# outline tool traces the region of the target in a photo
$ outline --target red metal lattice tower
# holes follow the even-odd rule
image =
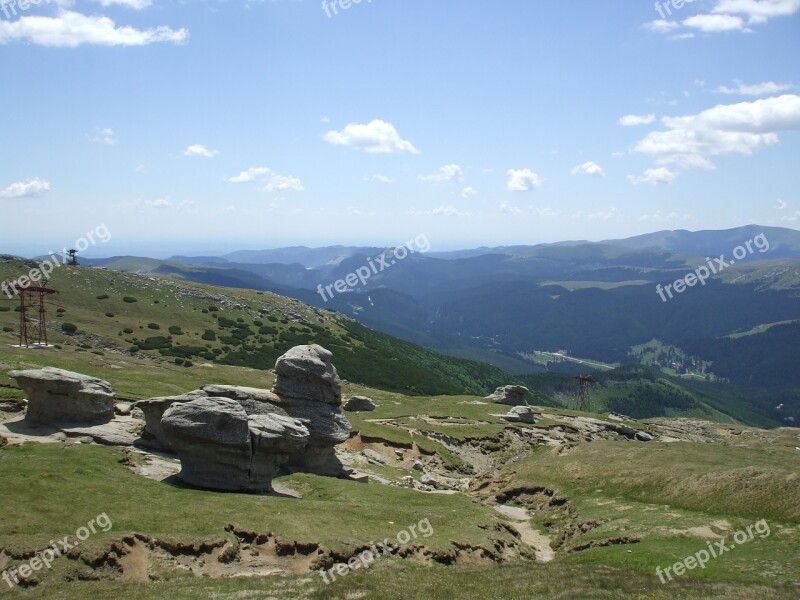
[[[19,289],[20,305],[20,347],[28,348],[32,345],[47,346],[46,316],[45,299],[49,295],[59,293],[55,290],[43,287],[31,286]]]

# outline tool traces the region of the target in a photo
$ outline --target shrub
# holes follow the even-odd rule
[[[202,334],[201,339],[202,339],[206,341],[215,341],[217,338],[216,333],[212,330],[207,330]]]
[[[263,326],[263,321],[259,320],[254,320],[253,323],[255,326],[259,327]]]
[[[270,321],[273,322],[278,322],[279,320],[276,316],[272,315],[270,315],[266,318]]]
[[[183,365],[185,361],[183,358],[175,358],[174,363],[177,365]]]
[[[188,368],[193,366],[193,362],[190,360],[186,360],[184,364],[184,366]]]
[[[127,303],[135,303],[139,301],[134,297],[129,296],[125,296],[124,298],[123,296],[123,301]]]
[[[110,298],[111,297],[107,294],[101,294],[96,297],[96,299],[101,300],[105,300]]]
[[[13,328],[9,327],[3,327],[3,331],[6,332],[13,332]]]
[[[126,334],[131,334],[133,333],[133,329],[129,327],[127,327],[123,329],[122,332]]]
[[[111,312],[107,312],[106,311],[105,316],[110,318],[115,316],[115,314]]]
[[[168,328],[169,333],[173,335],[183,335],[182,328],[178,326],[173,325]]]
[[[265,326],[263,326],[259,328],[259,334],[265,335],[276,334],[278,333],[278,329],[273,327]]]
[[[66,322],[61,325],[61,329],[64,333],[68,335],[72,335],[76,333],[77,329],[78,329],[76,325],[72,323],[71,323]]]
[[[12,309],[10,307],[4,306],[0,306],[0,312],[8,312]]]
[[[138,347],[143,350],[166,349],[170,348],[171,344],[170,340],[165,337],[161,336],[154,337],[149,337],[142,341],[136,343]]]
[[[148,323],[147,328],[153,330],[160,330],[160,325],[159,325],[155,323]]]
[[[218,312],[219,309],[216,306],[212,305],[208,307],[208,310],[211,312]]]

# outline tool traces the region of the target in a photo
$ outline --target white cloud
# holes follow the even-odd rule
[[[708,159],[698,154],[674,154],[661,157],[657,160],[658,164],[666,165],[667,164],[674,164],[686,169],[695,169],[711,171],[716,170],[716,166]]]
[[[660,162],[672,162],[688,166],[713,167],[707,157],[724,154],[736,153],[749,155],[762,148],[779,143],[778,131],[800,130],[800,97],[793,94],[753,101],[727,105],[718,105],[695,115],[662,118],[666,130],[651,132],[634,146],[635,151],[660,157]]]
[[[657,33],[665,33],[670,32],[674,30],[680,26],[677,22],[673,21],[669,21],[664,19],[658,19],[652,21],[645,24],[645,27],[650,30]]]
[[[618,121],[619,124],[626,127],[652,124],[656,119],[656,114],[640,115],[635,115],[631,114],[621,117]]]
[[[675,34],[669,37],[669,39],[674,40],[680,40],[691,39],[695,37],[695,34],[692,32],[685,32],[681,33]]]
[[[87,134],[91,142],[100,144],[111,145],[118,143],[114,133],[113,129],[109,128],[103,128],[101,129],[97,129],[94,134]]]
[[[712,11],[713,13],[730,14],[742,14],[746,16],[751,24],[758,24],[766,22],[770,18],[782,16],[788,16],[797,12],[800,10],[800,0],[718,0]]]
[[[21,182],[16,182],[11,184],[4,189],[0,190],[0,199],[32,198],[37,197],[50,190],[50,183],[37,177]]]
[[[519,207],[508,202],[503,202],[499,208],[501,213],[513,216],[517,216],[522,215],[524,211]]]
[[[289,190],[301,192],[305,189],[300,179],[293,176],[285,176],[277,174],[267,167],[258,167],[249,169],[240,173],[239,175],[228,178],[227,181],[231,183],[237,183],[260,182],[258,189],[266,192],[285,191]]]
[[[792,214],[781,217],[781,221],[791,222],[800,221],[800,211],[797,211]]]
[[[36,16],[24,16],[14,21],[0,20],[0,46],[17,41],[27,41],[38,45],[54,47],[75,47],[85,44],[91,44],[109,46],[140,46],[158,42],[184,43],[189,37],[187,29],[174,30],[165,26],[142,30],[127,26],[117,26],[112,19],[99,15],[89,16],[66,10],[54,17]]]
[[[748,85],[735,79],[736,87],[720,86],[717,91],[726,94],[734,94],[754,96],[760,96],[774,94],[789,90],[793,87],[791,84],[780,84],[769,81],[757,84]]]
[[[393,180],[387,176],[379,173],[372,174],[374,175],[364,177],[364,181],[380,183],[381,184],[389,184],[393,183]]]
[[[477,196],[479,192],[475,189],[471,187],[466,187],[462,189],[461,194],[462,198],[468,199]]]
[[[464,175],[463,171],[459,165],[455,164],[449,164],[440,168],[435,172],[429,175],[419,175],[420,181],[435,183],[446,183],[463,181]]]
[[[609,220],[617,214],[617,208],[612,207],[609,211],[602,211],[594,213],[587,215],[587,220],[602,220],[606,221]]]
[[[506,190],[516,192],[528,192],[540,187],[544,180],[540,176],[529,169],[509,169],[507,173]]]
[[[778,199],[777,202],[777,206],[776,206],[778,210],[783,210],[787,208],[788,207],[788,203],[784,200],[782,199]]]
[[[96,0],[104,7],[108,7],[114,5],[124,6],[136,10],[141,10],[152,5],[152,0]]]
[[[650,215],[643,215],[638,218],[638,221],[643,222],[652,222],[675,221],[689,221],[693,217],[689,214],[684,214],[682,215],[676,212],[664,213],[660,210],[655,213]]]
[[[711,33],[727,31],[740,31],[745,29],[745,24],[743,19],[737,16],[726,14],[701,14],[689,17],[682,22],[683,26],[691,27],[706,33]]]
[[[194,144],[187,147],[182,153],[186,156],[193,157],[197,156],[210,158],[218,155],[220,153],[218,151],[209,149],[205,146],[201,144]]]
[[[144,200],[144,205],[151,208],[162,209],[169,208],[172,204],[169,196],[153,200]]]
[[[471,213],[459,211],[456,207],[450,205],[444,206],[445,205],[432,209],[422,211],[413,209],[408,213],[414,216],[434,216],[457,217],[464,217],[473,215]]]
[[[605,173],[602,167],[591,161],[588,161],[584,163],[573,168],[571,172],[574,175],[584,175],[601,177],[605,177]]]
[[[343,130],[339,131],[332,130],[323,135],[323,140],[334,145],[341,145],[363,150],[369,153],[399,153],[408,152],[414,154],[420,153],[410,142],[402,139],[393,124],[377,119],[367,124],[350,123]]]
[[[666,185],[671,184],[676,180],[678,175],[665,167],[659,167],[661,168],[648,169],[644,171],[643,175],[640,176],[628,175],[628,181],[634,185],[644,184],[655,185]]]

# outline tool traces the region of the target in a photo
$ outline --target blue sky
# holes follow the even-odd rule
[[[108,244],[88,249],[85,255],[207,253],[291,245],[396,244],[424,232],[435,249],[621,237],[663,229],[719,229],[751,223],[800,228],[800,0],[697,0],[690,2],[609,1],[377,0],[322,6],[318,0],[229,1],[115,0],[5,0],[0,11],[0,85],[3,107],[0,130],[0,251],[31,255],[68,245],[103,222],[113,235]]]

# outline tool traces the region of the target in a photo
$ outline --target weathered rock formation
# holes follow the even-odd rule
[[[506,385],[508,386],[498,387],[494,393],[486,398],[496,403],[513,406],[526,406],[527,402],[526,398],[529,391],[526,387],[515,385]]]
[[[374,411],[376,407],[372,399],[364,396],[352,396],[344,406],[344,410],[351,412],[365,412]]]
[[[271,480],[290,456],[305,447],[309,434],[308,430],[297,420],[273,414],[248,415],[241,404],[229,398],[207,397],[185,402],[173,403],[165,412],[161,422],[163,437],[177,453],[181,461],[180,478],[187,483],[200,487],[233,491],[262,492],[271,491]]]
[[[51,367],[9,372],[9,377],[15,379],[18,386],[26,392],[28,401],[27,405],[26,422],[54,425],[106,423],[114,418],[114,394],[110,384],[104,380],[73,372]]]
[[[536,414],[532,407],[528,406],[515,406],[509,410],[509,412],[503,417],[506,421],[513,422],[519,422],[531,424],[535,423]]]
[[[221,489],[258,490],[258,472],[270,480],[279,466],[285,465],[287,471],[299,471],[332,476],[345,475],[346,470],[336,456],[334,447],[349,438],[352,428],[347,418],[341,411],[341,382],[331,360],[333,355],[324,348],[315,345],[294,347],[277,360],[275,369],[277,377],[272,391],[262,389],[225,385],[208,385],[184,395],[150,399],[135,403],[145,416],[146,426],[140,441],[143,445],[175,451],[184,463],[185,456],[189,463],[184,481],[205,487],[221,487],[227,481],[231,487]],[[227,408],[236,407],[235,414],[224,422],[240,421],[244,414],[252,438],[248,447],[255,444],[262,448],[257,455],[274,455],[265,462],[260,458],[256,459],[256,450],[247,455],[241,448],[233,451],[225,440],[217,442],[215,436],[207,432],[197,434],[189,432],[199,427],[194,422],[204,423]],[[305,433],[300,442],[298,436],[289,436],[292,443],[285,441],[276,424],[286,428],[288,423],[299,423]],[[210,473],[202,473],[202,463],[213,454],[216,444],[226,448],[222,453],[222,462],[209,462]],[[228,480],[222,479],[225,464],[238,464]],[[242,463],[249,456],[248,479],[242,475]],[[209,447],[203,451],[197,450],[202,444]],[[243,438],[238,434],[237,447]],[[275,446],[269,452],[265,446]],[[213,481],[223,482],[212,486]]]

